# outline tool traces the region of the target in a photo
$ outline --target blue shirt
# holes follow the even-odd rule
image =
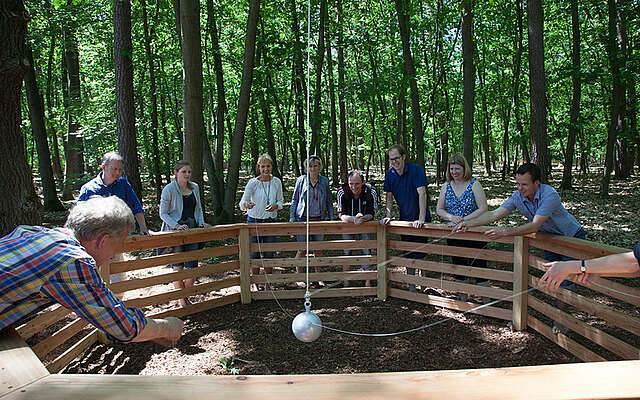
[[[556,190],[552,187],[546,184],[540,184],[532,202],[527,198],[522,196],[519,191],[515,191],[509,199],[500,206],[512,212],[516,207],[529,221],[533,221],[535,215],[545,216],[549,217],[539,230],[541,232],[562,235],[572,237],[582,228],[575,218],[565,209]]]
[[[121,177],[109,185],[105,185],[102,178],[102,171],[97,177],[83,185],[80,191],[80,195],[77,201],[86,201],[92,196],[96,195],[104,197],[108,197],[114,195],[123,200],[130,208],[133,214],[144,213],[144,210],[140,201],[125,177]]]
[[[395,169],[391,168],[386,172],[383,190],[392,193],[400,210],[400,220],[407,221],[414,221],[419,219],[420,208],[419,207],[419,196],[417,190],[420,187],[429,185],[423,169],[416,164],[410,163],[405,163],[402,175],[399,175]],[[425,205],[426,211],[425,222],[431,222],[430,209]]]

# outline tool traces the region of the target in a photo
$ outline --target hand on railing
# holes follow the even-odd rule
[[[380,224],[385,225],[390,224],[388,223],[392,220],[391,219],[390,217],[386,217],[380,220]]]

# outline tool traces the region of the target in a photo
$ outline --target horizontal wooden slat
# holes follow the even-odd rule
[[[312,293],[312,302],[314,298],[326,298],[349,297],[376,296],[376,288],[358,287],[350,287],[348,288],[335,288],[316,291]],[[306,292],[305,290],[285,290],[283,291],[268,291],[252,292],[250,297],[254,300],[273,300],[274,296],[278,299],[303,299]]]
[[[442,256],[454,256],[480,259],[508,263],[513,263],[513,254],[510,252],[496,250],[482,249],[476,249],[426,243],[416,243],[393,240],[388,240],[388,250],[393,250],[411,251]]]
[[[239,267],[239,260],[233,260],[191,269],[185,269],[181,271],[162,274],[146,278],[126,280],[121,282],[111,284],[111,290],[116,293],[123,293],[127,291],[164,284],[183,279],[191,278],[195,278],[207,275],[224,273],[228,271],[237,270]]]
[[[245,224],[235,224],[231,225],[225,225],[206,228],[198,228],[185,231],[176,231],[156,232],[150,236],[132,236],[127,239],[119,252],[127,252],[151,249],[176,245],[234,238],[238,236],[238,230]]]
[[[612,308],[581,295],[567,290],[558,290],[552,292],[542,288],[537,289],[549,295],[575,307],[592,315],[601,318],[614,326],[625,329],[634,334],[640,336],[640,319],[634,317],[623,313]],[[533,276],[529,276],[529,285],[532,287],[538,287],[539,279]]]
[[[0,397],[14,391],[18,391],[23,387],[44,377],[50,374],[33,351],[24,341],[13,328],[8,328],[0,331]]]
[[[528,326],[532,328],[550,340],[571,353],[583,361],[590,362],[596,362],[607,361],[606,359],[574,341],[562,333],[554,334],[551,327],[543,323],[531,315],[528,315],[527,322]]]
[[[180,299],[189,296],[208,293],[217,290],[240,285],[240,278],[238,276],[220,280],[218,281],[206,283],[187,288],[176,290],[154,295],[127,300],[124,303],[129,307],[140,307],[138,308],[166,303],[172,300]]]
[[[98,341],[99,334],[97,329],[93,329],[89,334],[84,337],[46,366],[51,373],[57,373],[68,365],[72,361],[92,345]]]
[[[378,246],[376,240],[333,240],[331,241],[321,241],[308,243],[309,248],[311,251],[316,250],[351,250],[374,249]],[[279,242],[275,243],[261,243],[259,248],[258,243],[251,243],[250,248],[251,252],[258,252],[260,249],[262,252],[285,251],[290,251],[305,250],[307,247],[307,243],[303,242]]]
[[[360,256],[345,256],[323,257],[309,257],[309,266],[332,266],[355,265],[375,265],[377,260],[376,256],[366,255],[362,255]],[[307,265],[307,261],[305,257],[299,258],[290,258],[256,259],[252,259],[250,264],[254,267],[286,267],[305,266]]]
[[[377,279],[377,271],[351,271],[347,272],[332,272],[310,273],[309,278],[310,282],[325,281],[356,280],[373,280]],[[273,283],[283,283],[306,282],[306,273],[293,273],[291,274],[270,274],[266,276],[263,274],[251,276],[251,282],[263,284],[268,282]]]
[[[453,264],[436,262],[424,260],[403,258],[404,257],[397,257],[389,260],[389,264],[392,265],[407,267],[436,272],[482,278],[506,282],[513,282],[513,272],[509,271],[496,270],[487,268],[482,268],[465,266]]]
[[[149,318],[165,318],[170,316],[181,317],[194,314],[227,305],[240,302],[240,293],[234,293],[234,294],[223,296],[219,298],[208,300],[184,307],[170,310],[148,315]]]
[[[545,233],[537,233],[528,235],[530,238],[530,246],[580,259],[595,258],[617,253],[622,253],[630,251],[629,249],[589,241],[577,238],[557,235],[553,235]]]
[[[227,256],[231,255],[238,254],[238,245],[227,245],[217,247],[178,253],[166,254],[150,257],[137,259],[128,261],[114,262],[110,264],[110,273],[117,273],[133,271],[157,266],[166,265],[207,258]]]
[[[638,349],[619,339],[587,324],[564,312],[542,301],[531,295],[528,295],[528,302],[529,306],[572,330],[608,350],[626,359],[636,359],[640,356]]]
[[[462,312],[467,312],[472,309],[479,306],[478,304],[469,302],[464,302],[439,296],[428,295],[420,293],[403,290],[395,288],[388,289],[390,296],[406,300],[434,306],[438,307],[442,307]],[[487,306],[469,312],[476,314],[506,320],[511,320],[512,314],[511,310],[491,306]]]
[[[339,221],[314,221],[309,223],[309,230],[310,234],[326,234],[331,235],[364,233],[375,234],[378,222],[370,222],[357,225],[350,223],[346,223]],[[298,223],[277,223],[255,224],[247,224],[250,236],[278,236],[301,235],[305,235],[307,231],[306,223],[302,222]]]
[[[37,333],[41,332],[46,328],[64,318],[72,312],[72,311],[60,305],[56,305],[52,310],[43,312],[32,320],[25,324],[17,328],[17,332],[26,340],[30,338]]]
[[[85,328],[88,324],[88,322],[79,318],[68,324],[62,329],[57,331],[51,336],[32,347],[38,357],[42,358],[51,351],[59,346]]]
[[[593,290],[609,296],[626,302],[634,305],[640,307],[640,289],[624,285],[604,278],[600,278],[595,282],[590,285],[584,285],[580,282],[579,284]],[[529,265],[534,268],[543,271],[547,270],[541,265],[547,261],[539,257],[530,256],[530,260]]]
[[[462,292],[475,295],[505,300],[511,302],[512,300],[511,296],[512,292],[507,290],[496,288],[454,282],[447,280],[421,277],[416,275],[408,275],[404,273],[396,272],[389,272],[389,280],[395,282],[418,285],[423,286],[442,289],[443,290],[458,292]]]
[[[472,240],[484,242],[513,243],[513,238],[509,236],[495,240],[489,239],[483,235],[483,232],[488,229],[483,227],[475,228],[466,232],[458,232],[454,233],[448,225],[438,224],[425,224],[423,228],[413,228],[410,221],[403,226],[391,225],[387,228],[387,234],[395,234],[430,237],[442,240],[444,242],[445,239],[453,239]]]

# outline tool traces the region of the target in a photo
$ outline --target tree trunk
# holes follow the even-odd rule
[[[329,121],[331,137],[331,166],[333,187],[338,187],[341,183],[340,181],[338,159],[338,146],[337,123],[337,116],[335,104],[335,94],[333,74],[333,62],[331,45],[327,37],[327,44],[326,48],[327,58],[328,78],[330,103],[330,121]]]
[[[542,174],[542,182],[547,182],[547,178],[550,176],[551,168],[547,142],[547,105],[544,62],[543,15],[542,0],[527,0],[528,30],[529,54],[530,88],[530,117],[531,151],[532,162],[536,163],[540,167]]]
[[[296,124],[298,131],[298,138],[297,143],[299,143],[301,157],[301,161],[305,161],[307,157],[306,142],[306,132],[305,128],[306,124],[305,119],[304,106],[306,98],[306,87],[304,78],[303,59],[300,38],[300,30],[297,13],[296,0],[290,0],[289,2],[292,15],[292,31],[294,35],[293,73],[293,77],[295,88],[295,106]]]
[[[60,32],[54,25],[53,23],[49,23],[51,42],[48,55],[47,71],[46,76],[46,92],[45,90],[46,103],[45,107],[46,113],[46,117],[50,123],[53,123],[52,110],[53,106],[52,101],[52,83],[53,65],[55,56],[56,40]],[[51,138],[51,148],[53,151],[52,164],[53,162],[53,173],[59,185],[63,182],[63,175],[59,149],[59,145],[56,128],[50,130]],[[45,8],[47,11],[47,17],[51,17],[51,9],[49,1],[45,1]]]
[[[470,167],[473,168],[474,130],[475,92],[474,40],[473,21],[473,0],[464,0],[463,4],[462,27],[463,69],[463,79],[464,83],[463,96],[463,153]]]
[[[346,88],[345,86],[344,43],[343,20],[344,16],[343,15],[342,0],[338,0],[337,6],[338,10],[338,87],[339,123],[340,129],[339,133],[340,151],[339,163],[340,167],[340,182],[347,182],[348,173],[347,156],[346,107],[344,93]]]
[[[203,179],[202,167],[203,163],[203,153],[202,149],[204,132],[205,132],[203,113],[203,84],[202,61],[200,27],[200,13],[198,0],[180,0],[180,17],[183,71],[183,124],[184,146],[183,155],[186,160],[190,161],[192,168],[192,180],[202,187]]]
[[[417,84],[417,76],[413,58],[410,47],[409,7],[409,0],[395,0],[395,6],[398,16],[399,28],[402,42],[404,66],[404,73],[409,82],[411,97],[411,102],[413,129],[412,129],[415,146],[415,162],[424,169],[425,162],[424,155],[424,133],[422,125],[422,117],[420,108],[418,87]]]
[[[35,225],[40,223],[40,210],[41,206],[33,184],[33,180],[24,153],[24,139],[20,128],[21,122],[21,88],[24,75],[27,70],[25,47],[25,40],[28,17],[22,0],[6,0],[0,3],[0,37],[4,38],[0,43],[0,103],[0,166],[5,173],[0,183],[0,236],[4,236],[21,224]]]
[[[231,155],[229,164],[227,185],[225,190],[224,213],[223,217],[229,220],[232,219],[235,206],[236,196],[236,192],[239,181],[239,170],[242,157],[242,150],[248,114],[253,72],[257,29],[257,23],[259,18],[260,6],[260,0],[250,0],[250,8],[248,18],[245,42],[245,48],[243,62],[243,68],[239,98],[238,103],[238,112],[235,123],[234,132],[231,145]]]
[[[26,55],[29,66],[25,76],[25,90],[27,99],[29,106],[29,112],[32,130],[36,145],[38,156],[38,163],[42,186],[44,202],[43,211],[63,211],[65,208],[57,197],[56,188],[47,138],[44,111],[44,102],[37,84],[35,66],[31,49],[27,46],[26,51]]]

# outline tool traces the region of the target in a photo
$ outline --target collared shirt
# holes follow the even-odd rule
[[[99,275],[94,260],[85,250],[70,230],[60,228],[54,229],[29,226],[19,226],[10,234],[0,239],[0,330],[23,321],[26,317],[57,303],[71,310],[96,327],[104,331],[111,339],[124,342],[132,340],[143,330],[147,322],[142,311],[135,308],[127,308],[106,286]]]
[[[522,196],[519,191],[515,191],[510,198],[500,206],[512,212],[516,207],[529,221],[533,221],[535,215],[545,216],[549,217],[538,231],[572,237],[583,227],[578,222],[563,206],[559,195],[554,188],[546,184],[540,184],[532,202],[527,198]]]
[[[420,210],[419,205],[419,196],[417,190],[419,187],[428,186],[428,181],[423,169],[416,164],[410,163],[405,163],[402,175],[399,175],[397,171],[392,167],[386,172],[383,190],[392,193],[400,210],[400,220],[407,221],[414,221],[419,219]],[[425,203],[426,212],[425,222],[431,222],[431,215],[429,209]]]
[[[96,195],[104,197],[108,197],[114,195],[123,200],[130,208],[133,214],[144,213],[144,210],[140,201],[127,180],[123,177],[121,177],[109,185],[105,185],[102,177],[104,173],[100,172],[97,177],[83,185],[80,191],[80,195],[77,201],[86,201],[92,196]]]

